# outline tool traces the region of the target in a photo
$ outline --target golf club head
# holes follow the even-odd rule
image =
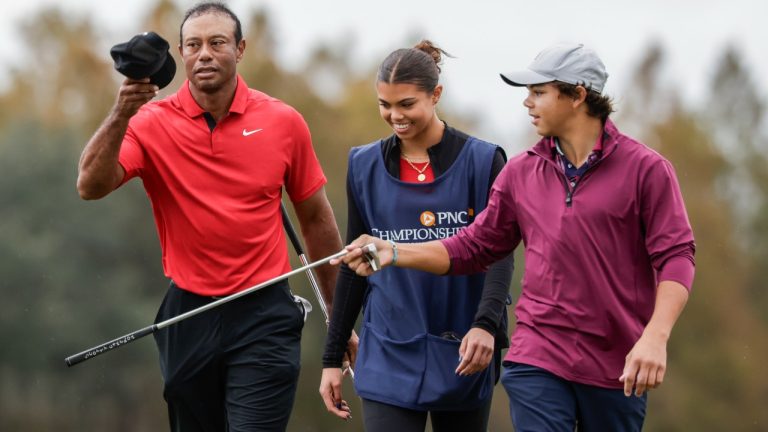
[[[379,258],[378,253],[376,247],[374,243],[369,243],[362,247],[364,255],[368,262],[374,272],[378,271],[381,267]]]
[[[297,295],[293,295],[294,302],[297,306],[301,310],[303,314],[303,319],[305,323],[308,317],[308,316],[313,309],[312,305],[307,299]]]

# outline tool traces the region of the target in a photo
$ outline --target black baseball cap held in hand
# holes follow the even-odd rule
[[[160,89],[166,86],[173,80],[176,70],[176,64],[169,50],[169,43],[155,32],[144,32],[133,37],[127,42],[115,45],[111,48],[110,53],[114,61],[115,69],[127,77],[133,79],[141,79],[149,77],[151,83],[157,85]]]

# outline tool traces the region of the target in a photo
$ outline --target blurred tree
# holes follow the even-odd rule
[[[178,46],[180,45],[180,27],[182,12],[173,0],[158,0],[148,14],[144,22],[144,29],[154,31],[163,36],[169,43],[171,52],[177,61],[177,78],[183,78],[183,68],[180,67]],[[171,83],[171,88],[176,88]]]
[[[630,86],[622,91],[623,97],[614,101],[614,106],[617,111],[614,117],[622,120],[624,132],[632,136],[648,136],[648,126],[664,122],[675,111],[679,111],[681,106],[678,95],[674,88],[673,84],[668,83],[664,78],[665,54],[660,42],[653,40],[643,54],[629,82]]]
[[[729,160],[715,143],[711,130],[727,126],[728,118],[722,117],[700,122],[698,113],[686,111],[681,105],[674,87],[664,87],[662,83],[663,50],[653,46],[642,60],[632,81],[637,84],[629,91],[619,118],[639,129],[638,137],[656,149],[673,163],[678,175],[697,242],[697,273],[691,298],[670,340],[667,378],[661,388],[650,393],[647,426],[649,430],[660,431],[728,429],[733,430],[761,430],[768,421],[765,410],[766,379],[753,376],[763,357],[768,354],[768,332],[759,319],[759,312],[751,308],[748,293],[749,255],[738,240],[732,221],[733,205],[720,186],[730,174]],[[646,107],[659,107],[646,114],[641,114]]]
[[[0,394],[9,396],[0,402],[0,430],[36,430],[22,425],[39,424],[39,430],[78,430],[100,425],[109,430],[137,430],[132,412],[145,410],[143,394],[146,388],[158,389],[158,376],[147,365],[155,365],[151,343],[135,347],[71,370],[66,369],[62,360],[67,355],[149,323],[160,296],[157,287],[164,285],[152,222],[140,216],[150,210],[140,189],[130,188],[113,200],[87,205],[80,202],[74,189],[77,154],[70,150],[82,144],[75,133],[65,128],[49,128],[32,120],[5,130],[0,139],[0,168],[10,181],[0,182],[0,194],[3,204],[0,217],[0,266],[3,276],[0,292],[4,298],[14,300],[3,303],[0,319],[0,341],[10,348],[0,353]],[[138,426],[152,429],[157,422]]]
[[[111,61],[97,41],[101,40],[90,20],[67,17],[58,9],[49,9],[20,26],[34,62],[15,68],[9,90],[0,96],[0,167],[7,179],[0,186],[0,269],[3,275],[0,292],[8,300],[0,305],[0,340],[10,348],[0,353],[0,430],[157,430],[166,426],[163,405],[146,403],[144,393],[160,394],[156,360],[151,341],[105,359],[92,360],[89,365],[67,370],[62,361],[66,355],[148,324],[159,301],[164,283],[149,205],[138,183],[105,202],[85,204],[78,199],[75,189],[78,156],[88,135],[94,131],[113,102],[116,89]]]
[[[169,51],[175,60],[176,66],[176,74],[172,82],[165,88],[161,92],[161,96],[170,94],[176,91],[186,78],[178,47],[180,46],[180,24],[183,11],[179,9],[173,0],[157,0],[156,4],[150,10],[143,24],[141,31],[154,31],[166,39],[170,46]],[[123,40],[113,42],[116,43],[122,42]],[[111,93],[116,93],[112,89]],[[118,78],[122,79],[122,75]]]
[[[768,138],[765,134],[766,116],[766,107],[737,49],[730,45],[723,54],[712,80],[712,90],[709,101],[704,107],[702,114],[709,131],[714,137],[716,145],[722,150],[728,162],[728,173],[720,184],[732,210],[732,221],[735,236],[746,250],[750,268],[749,292],[755,312],[768,324],[768,294],[763,285],[768,278],[768,269],[765,265],[768,260],[768,176]]]
[[[3,112],[9,114],[4,120],[34,113],[37,119],[48,125],[92,129],[101,121],[101,113],[106,111],[112,102],[113,84],[109,65],[97,51],[99,38],[88,19],[68,20],[59,9],[49,9],[21,25],[22,38],[26,41],[32,62],[22,69],[15,69],[12,74],[13,84],[7,94],[3,95],[2,105],[13,108]]]

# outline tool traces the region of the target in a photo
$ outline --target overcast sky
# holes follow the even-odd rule
[[[621,104],[623,93],[630,85],[630,75],[644,50],[656,40],[664,46],[669,60],[668,80],[679,86],[686,100],[692,104],[700,102],[724,47],[731,44],[740,51],[763,95],[768,96],[768,85],[763,77],[768,77],[768,27],[765,23],[768,13],[768,0],[580,0],[543,1],[499,0],[394,0],[382,1],[320,0],[230,0],[229,4],[235,12],[244,17],[254,10],[266,7],[275,26],[278,52],[285,66],[296,67],[304,61],[311,46],[319,40],[331,41],[354,40],[351,55],[362,66],[380,62],[389,51],[415,42],[414,36],[430,38],[457,58],[447,60],[443,68],[444,97],[461,109],[479,114],[483,118],[482,137],[499,142],[519,137],[521,128],[529,128],[525,111],[520,105],[525,91],[503,85],[497,73],[526,66],[541,49],[553,43],[565,41],[581,42],[596,50],[603,59],[610,75],[605,91]],[[0,79],[11,64],[22,59],[21,41],[16,36],[16,24],[46,6],[56,5],[73,16],[92,15],[109,40],[105,45],[110,46],[144,30],[138,26],[153,0],[135,0],[116,2],[109,0],[22,0],[0,14]],[[176,0],[184,9],[196,2],[187,0]]]

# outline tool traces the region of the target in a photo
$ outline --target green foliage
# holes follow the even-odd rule
[[[159,248],[150,208],[139,181],[132,181],[107,199],[95,202],[81,202],[75,190],[79,152],[108,110],[116,94],[119,76],[113,71],[104,47],[81,43],[85,40],[99,40],[99,33],[88,20],[69,20],[53,9],[25,23],[24,31],[37,63],[15,67],[12,84],[0,97],[0,262],[0,345],[0,430],[105,430],[128,431],[165,430],[167,423],[155,347],[149,338],[70,369],[64,367],[63,357],[149,324],[165,291]],[[651,393],[647,429],[657,431],[700,430],[759,431],[768,428],[768,378],[760,364],[768,354],[768,298],[762,284],[768,276],[768,167],[766,163],[765,106],[735,50],[727,50],[713,81],[711,101],[698,112],[685,108],[671,83],[662,81],[660,70],[666,61],[662,47],[655,45],[640,60],[632,86],[618,108],[617,123],[670,159],[677,171],[697,241],[697,275],[693,293],[670,342],[666,384]],[[367,143],[390,133],[378,116],[373,85],[376,64],[355,74],[345,43],[317,45],[304,70],[289,72],[277,62],[275,40],[268,15],[263,10],[244,20],[248,45],[239,71],[251,86],[289,102],[304,115],[310,127],[317,153],[329,180],[327,189],[343,234],[346,218],[345,176],[347,151],[353,146]],[[347,424],[328,416],[317,394],[325,326],[318,308],[306,325],[302,345],[303,367],[290,431],[361,430],[359,402],[348,380],[343,388],[356,416]],[[173,42],[177,39],[179,11],[172,0],[159,0],[145,23]],[[506,396],[500,386],[496,389],[490,429],[510,430]],[[472,117],[455,112],[443,102],[441,116],[473,133]],[[290,281],[295,292],[310,299],[314,295],[303,277]],[[524,262],[518,260],[513,295],[517,298]],[[172,91],[183,81],[183,67],[178,57],[179,73],[165,93]],[[320,71],[310,79],[307,70]]]

